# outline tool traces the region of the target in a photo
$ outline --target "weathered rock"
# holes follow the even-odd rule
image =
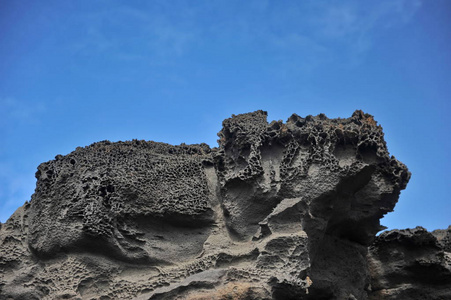
[[[209,169],[213,169],[210,149],[206,144],[191,146],[172,146],[160,143],[137,141],[121,143],[100,142],[85,148],[80,148],[65,157],[57,156],[55,160],[40,165],[36,174],[37,180],[37,187],[30,204],[30,224],[28,238],[30,248],[38,258],[50,258],[62,252],[90,252],[133,263],[145,263],[170,264],[181,259],[192,259],[201,252],[203,244],[209,235],[214,218],[214,189],[209,188],[207,174]]]
[[[436,300],[443,299],[449,299],[451,295],[451,254],[449,247],[449,242],[451,235],[451,226],[447,231],[441,230],[430,233],[420,226],[413,229],[387,231],[377,237],[369,252],[369,263],[370,267],[372,292],[371,291],[369,299],[412,299],[425,300],[432,299]]]
[[[393,287],[390,276],[372,266],[384,260],[368,249],[381,227],[378,219],[394,208],[401,190],[405,188],[410,176],[407,168],[388,153],[381,128],[370,115],[357,110],[349,119],[329,119],[324,115],[301,117],[293,114],[286,123],[275,121],[268,124],[265,111],[234,116],[224,121],[218,148],[211,149],[207,144],[173,146],[161,143],[141,141],[111,143],[107,141],[96,143],[40,165],[36,174],[37,186],[30,202],[19,208],[7,222],[0,227],[0,299],[313,299],[366,299]],[[440,241],[434,240],[442,252],[449,251],[449,233],[437,232]]]
[[[449,252],[451,253],[451,224],[446,230],[442,230],[438,229],[439,230],[434,230],[432,233],[437,239],[438,242],[444,250],[444,251]]]

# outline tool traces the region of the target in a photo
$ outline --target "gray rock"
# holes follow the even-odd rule
[[[383,233],[377,237],[369,252],[368,258],[372,280],[371,284],[372,290],[369,299],[413,299],[430,300],[449,299],[451,295],[451,254],[443,240],[444,231],[427,232],[423,227],[416,227],[415,229],[393,230]],[[449,243],[450,230],[446,231]]]
[[[226,119],[219,134],[219,148],[211,148],[207,144],[173,146],[168,144],[135,140],[115,143],[104,141],[83,148],[40,165],[36,174],[37,186],[30,202],[17,210],[6,223],[0,225],[0,299],[304,299],[373,299],[378,291],[391,288],[390,281],[370,267],[376,262],[384,260],[368,250],[381,226],[378,219],[394,208],[401,190],[406,187],[410,174],[405,166],[388,153],[381,128],[370,115],[357,111],[348,119],[329,119],[324,115],[301,117],[295,114],[285,123],[276,120],[268,124],[266,112],[258,111]],[[435,232],[438,239],[429,234],[437,247],[449,249],[449,233]]]

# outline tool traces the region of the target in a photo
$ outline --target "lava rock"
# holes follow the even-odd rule
[[[419,226],[414,229],[396,230],[387,231],[378,236],[370,249],[368,257],[372,279],[371,284],[372,289],[369,299],[432,299],[436,300],[451,298],[451,254],[443,238],[444,230],[431,233]],[[449,242],[449,228],[446,232]]]
[[[16,211],[0,229],[0,299],[280,299],[374,299],[397,287],[398,282],[413,282],[427,291],[436,281],[423,279],[417,273],[432,265],[439,271],[434,278],[446,285],[449,268],[449,230],[414,234],[415,261],[424,259],[423,265],[406,269],[396,278],[387,253],[413,237],[401,238],[385,233],[375,239],[376,234],[383,228],[379,222],[383,215],[393,210],[401,191],[408,184],[410,173],[405,166],[388,153],[381,126],[368,114],[358,110],[348,119],[329,119],[324,115],[301,117],[294,113],[286,123],[279,121],[267,122],[267,114],[263,110],[231,117],[223,122],[223,128],[218,134],[219,148],[210,148],[207,144],[174,146],[162,143],[135,140],[126,142],[98,142],[40,165],[36,174],[37,184],[30,201]],[[449,295],[444,287],[439,295]],[[385,269],[376,266],[387,264]]]

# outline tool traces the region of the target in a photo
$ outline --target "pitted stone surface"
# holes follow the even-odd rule
[[[36,190],[30,201],[16,211],[6,223],[0,225],[0,299],[281,299],[366,299],[375,295],[373,275],[378,273],[368,267],[368,247],[381,227],[378,219],[394,208],[401,190],[405,188],[410,176],[407,168],[388,153],[381,128],[370,115],[357,111],[348,119],[329,119],[324,115],[301,117],[294,113],[286,123],[279,121],[267,122],[267,112],[258,111],[226,119],[219,135],[219,148],[211,148],[207,144],[173,146],[168,144],[135,140],[128,142],[98,142],[38,166]],[[449,245],[448,234],[437,231],[441,245]]]
[[[183,256],[188,255],[195,256],[208,235],[208,230],[198,235],[198,229],[214,222],[214,214],[211,204],[214,191],[209,190],[204,164],[211,164],[210,149],[207,145],[177,146],[136,140],[129,142],[111,143],[107,141],[80,148],[66,156],[57,156],[55,160],[40,165],[36,174],[38,180],[36,191],[31,200],[30,213],[29,245],[36,255],[43,257],[50,257],[61,251],[76,251],[80,249],[98,252],[127,261],[151,261],[170,262],[167,252],[174,248]],[[182,236],[189,236],[200,245],[193,249],[179,241]],[[151,225],[165,223],[164,227]]]

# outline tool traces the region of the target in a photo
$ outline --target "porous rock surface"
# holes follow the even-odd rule
[[[275,121],[268,124],[266,112],[258,111],[231,117],[223,122],[218,148],[210,148],[207,144],[173,146],[168,144],[135,140],[128,142],[98,142],[38,166],[36,190],[29,201],[16,211],[0,229],[0,299],[251,299],[400,299],[396,295],[409,295],[419,289],[426,290],[441,285],[438,297],[449,295],[450,247],[449,230],[431,234],[421,229],[384,233],[372,244],[377,232],[381,230],[379,219],[394,208],[401,190],[406,187],[410,174],[405,166],[388,153],[381,128],[370,115],[357,111],[348,119],[329,119],[324,115],[301,117],[294,113],[287,122]],[[427,280],[417,274],[425,270],[434,275]],[[406,257],[404,268],[398,275],[400,257]],[[394,249],[405,256],[393,256]]]

